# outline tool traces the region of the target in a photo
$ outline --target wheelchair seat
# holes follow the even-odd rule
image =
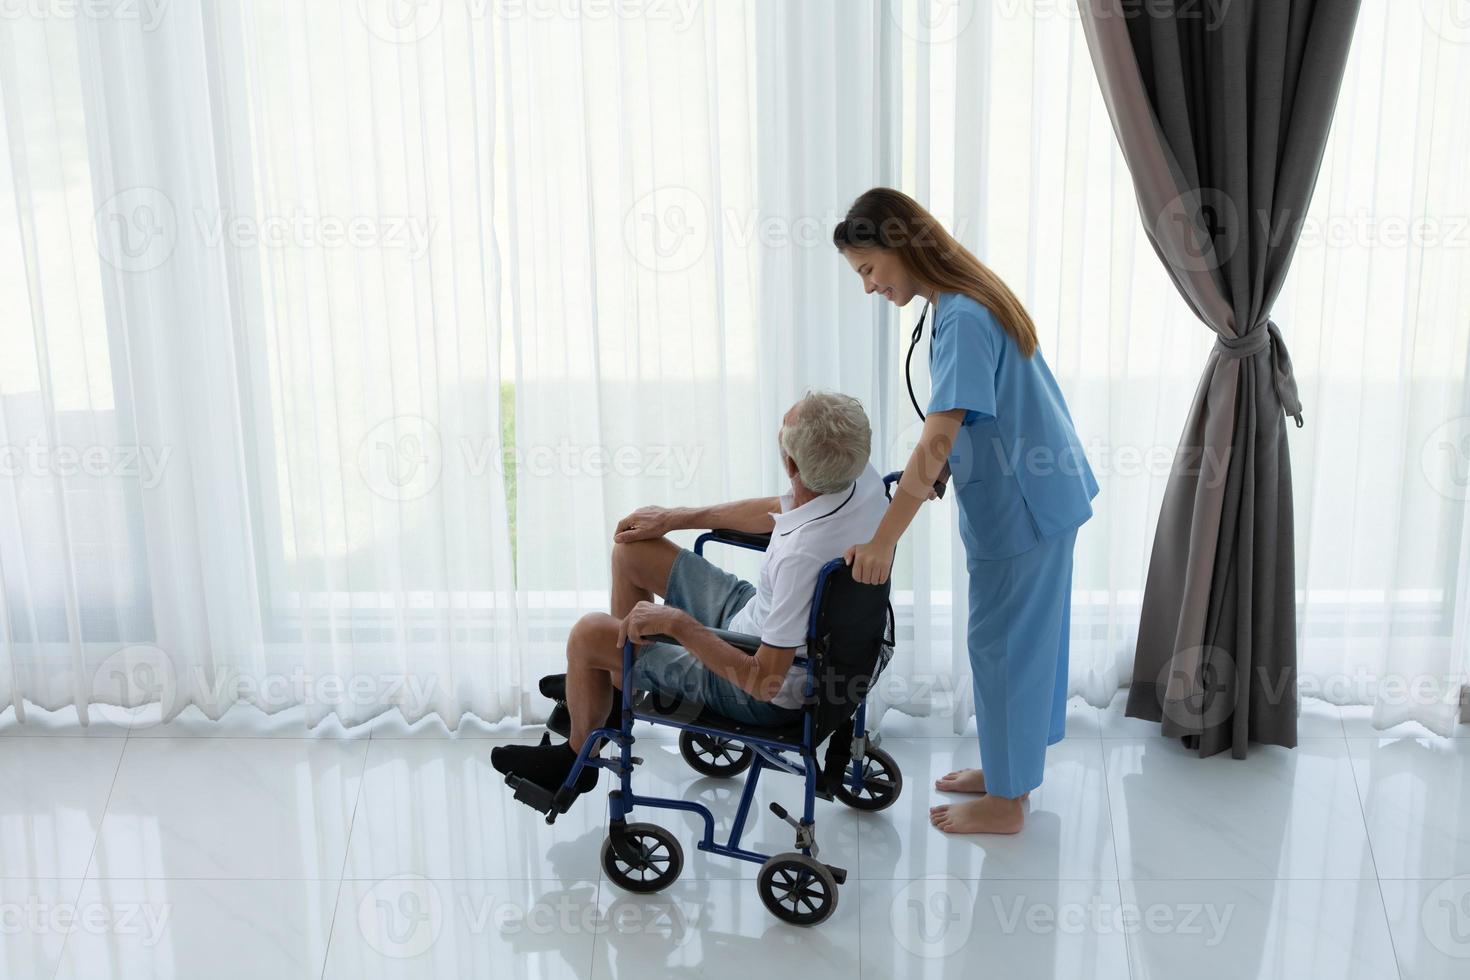
[[[766,727],[750,724],[726,717],[705,706],[699,706],[698,711],[691,714],[694,706],[682,707],[676,704],[660,704],[661,698],[651,692],[641,691],[635,694],[632,704],[635,719],[679,727],[689,726],[713,730],[715,734],[740,740],[752,738],[799,747],[803,739],[803,719],[799,717],[782,726]],[[546,726],[550,731],[569,738],[571,721],[565,698],[565,674],[553,674],[542,678],[539,685],[542,694],[556,702]]]
[[[646,701],[644,706],[634,708],[634,718],[682,728],[687,726],[744,742],[753,741],[775,742],[794,747],[803,746],[804,718],[798,717],[789,723],[778,726],[764,726],[738,721],[719,714],[708,707],[701,707],[697,715],[691,718],[688,711],[673,707],[665,709]]]

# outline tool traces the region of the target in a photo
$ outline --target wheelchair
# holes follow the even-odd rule
[[[578,777],[587,766],[609,769],[620,783],[610,794],[610,827],[600,855],[605,873],[619,887],[635,893],[654,893],[678,880],[684,861],[681,845],[672,833],[655,823],[627,821],[636,806],[698,813],[705,827],[697,849],[762,865],[756,884],[763,905],[780,920],[803,927],[820,923],[833,914],[847,870],[819,861],[814,814],[815,799],[836,800],[861,811],[880,811],[894,804],[902,791],[902,775],[895,761],[866,730],[866,694],[893,653],[895,626],[888,585],[857,584],[841,557],[826,564],[819,573],[807,633],[806,655],[794,662],[807,670],[805,704],[798,722],[779,727],[752,726],[719,716],[704,706],[664,703],[650,691],[635,694],[629,681],[635,646],[624,644],[621,704],[583,745],[565,782],[554,791],[523,777],[506,777],[517,799],[540,811],[551,824],[575,802]],[[702,803],[638,795],[631,778],[642,760],[633,754],[635,719],[680,728],[680,754],[695,772],[718,779],[747,773],[728,841],[715,840],[713,813]],[[740,846],[761,774],[767,770],[791,773],[804,779],[803,808],[799,819],[773,801],[770,811],[794,828],[793,850],[769,856]],[[770,535],[714,529],[699,536],[693,550],[700,555],[709,541],[764,552]],[[547,728],[567,736],[571,727],[565,701],[565,675],[551,675],[541,681],[541,692],[557,702]],[[760,645],[759,637],[714,629],[728,643],[753,655]],[[591,750],[600,738],[616,749],[608,758]],[[884,477],[888,494],[899,474]]]

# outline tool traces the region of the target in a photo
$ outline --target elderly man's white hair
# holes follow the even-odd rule
[[[806,394],[797,404],[794,420],[782,428],[780,439],[782,451],[794,461],[803,484],[817,494],[833,493],[848,488],[861,473],[869,460],[871,445],[870,423],[860,402],[849,395],[814,390]]]

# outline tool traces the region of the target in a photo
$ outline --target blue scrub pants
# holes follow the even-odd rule
[[[968,638],[982,767],[988,794],[1015,798],[1041,784],[1046,748],[1064,738],[1068,679],[1068,654],[1073,556],[1077,528],[1045,538],[1027,552],[1001,560],[968,560],[967,567],[970,576]]]

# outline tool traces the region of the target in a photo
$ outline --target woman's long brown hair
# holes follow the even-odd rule
[[[1034,323],[1021,302],[1001,278],[965,248],[924,207],[903,192],[888,188],[873,188],[856,199],[845,218],[834,228],[833,241],[836,248],[880,248],[895,251],[909,273],[926,288],[962,293],[987,307],[1016,343],[1023,356],[1029,357],[1037,350],[1038,340]]]

